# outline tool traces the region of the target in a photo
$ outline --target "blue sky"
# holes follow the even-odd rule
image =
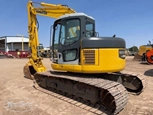
[[[102,36],[112,36],[115,34],[119,37],[121,37],[125,39],[127,46],[127,48],[132,46],[135,45],[139,47],[140,45],[147,44],[149,39],[153,44],[153,0],[35,0],[35,2],[43,2],[55,4],[65,4],[72,8],[78,12],[83,12],[95,18],[96,24],[96,31],[98,31],[101,37]],[[0,12],[1,10],[0,19],[0,36],[16,36],[17,34],[21,34],[25,36],[28,36],[27,21],[28,23],[27,16],[27,11],[26,7],[28,0],[0,0]],[[49,46],[50,32],[50,27],[53,23],[54,19],[38,16],[39,26],[40,24],[39,31],[39,40],[45,47]]]

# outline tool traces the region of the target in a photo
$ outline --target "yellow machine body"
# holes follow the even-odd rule
[[[60,64],[52,63],[51,66],[54,70],[60,70],[72,72],[85,73],[102,73],[113,72],[117,72],[123,70],[125,67],[125,59],[120,58],[119,55],[119,49],[115,48],[108,48],[104,49],[100,48],[102,49],[85,49],[81,50],[81,63],[79,65],[65,64]]]

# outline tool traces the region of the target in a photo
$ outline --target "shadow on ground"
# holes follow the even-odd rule
[[[144,75],[153,77],[153,69],[151,69],[146,71],[145,70]]]
[[[146,62],[140,62],[141,65],[150,65]]]

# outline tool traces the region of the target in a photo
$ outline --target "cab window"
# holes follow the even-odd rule
[[[63,45],[68,45],[72,44],[80,39],[80,20],[78,19],[74,19],[70,20],[67,20],[63,21],[61,25],[60,38],[60,43]]]
[[[85,26],[86,30],[86,37],[93,37],[94,35],[94,24],[90,22],[86,22],[86,28]]]

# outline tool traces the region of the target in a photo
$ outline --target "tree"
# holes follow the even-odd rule
[[[134,46],[130,48],[127,50],[134,52],[138,52],[138,47],[136,46]]]

